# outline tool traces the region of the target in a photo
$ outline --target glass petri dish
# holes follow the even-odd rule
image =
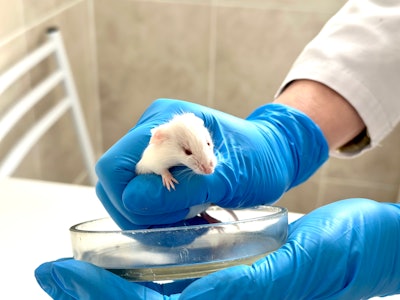
[[[226,210],[213,205],[205,211],[220,222],[208,224],[177,227],[136,230],[120,230],[110,217],[84,222],[70,227],[70,233],[74,259],[85,261],[106,269],[130,281],[153,281],[176,280],[201,277],[213,272],[232,266],[243,264],[250,265],[270,253],[278,249],[287,240],[288,217],[286,208],[271,206],[260,206],[252,208],[233,210]]]

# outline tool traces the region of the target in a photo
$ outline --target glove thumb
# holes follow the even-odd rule
[[[127,281],[112,273],[88,263],[71,259],[62,259],[57,261],[45,263],[38,267],[35,271],[35,275],[38,282],[42,289],[54,299],[68,300],[75,299],[97,299],[140,299],[153,300],[176,299],[176,296],[166,297],[153,290],[142,285]]]

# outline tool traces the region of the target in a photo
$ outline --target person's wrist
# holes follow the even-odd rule
[[[328,143],[331,150],[335,150],[341,147],[353,139],[365,129],[365,125],[358,113],[350,103],[336,91],[324,84],[313,80],[300,79],[291,82],[275,100],[274,102],[290,106],[302,112],[311,118],[321,129]]]

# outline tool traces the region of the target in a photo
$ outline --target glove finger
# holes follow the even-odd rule
[[[129,282],[112,273],[85,262],[73,260],[59,261],[52,263],[50,268],[52,276],[57,283],[59,288],[74,299],[134,299],[158,300],[165,299],[162,295],[151,289],[139,284]]]
[[[131,220],[132,220],[131,215],[126,211],[128,210],[121,209],[117,209],[117,207],[113,205],[103,187],[101,183],[99,181],[96,185],[96,194],[111,217],[120,228],[133,230],[134,229],[143,229],[149,227],[147,226],[142,226],[135,224],[133,224]]]
[[[48,263],[44,263],[38,267],[35,271],[35,276],[37,281],[40,286],[48,295],[54,299],[66,300],[70,300],[74,299],[61,288],[53,276],[52,271],[52,267],[53,263],[49,262]]]
[[[229,186],[228,182],[217,167],[214,174],[208,175],[198,175],[188,170],[182,171],[182,168],[173,168],[172,173],[179,183],[175,185],[175,190],[168,191],[162,184],[160,176],[153,174],[138,176],[133,179],[127,186],[123,194],[123,202],[125,207],[129,212],[131,220],[136,224],[157,224],[162,220],[162,224],[173,223],[186,218],[190,212],[191,217],[196,213],[190,209],[197,207],[200,213],[212,203],[218,203],[219,199],[223,199],[227,192],[224,186]]]

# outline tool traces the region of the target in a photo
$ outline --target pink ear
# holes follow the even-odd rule
[[[168,135],[166,131],[159,127],[151,130],[151,133],[152,135],[149,143],[152,144],[160,144],[168,138]]]

